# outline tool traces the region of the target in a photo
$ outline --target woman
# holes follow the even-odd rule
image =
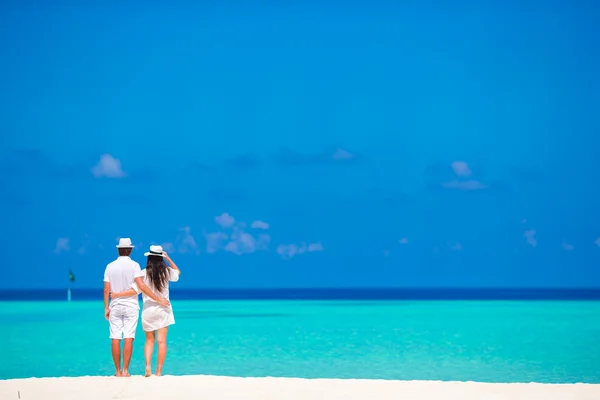
[[[151,361],[154,347],[155,337],[158,344],[158,363],[155,375],[161,377],[163,365],[166,357],[166,339],[169,326],[175,323],[172,306],[165,307],[160,305],[143,293],[142,327],[146,334],[145,353],[146,368],[145,373],[146,378],[151,375]],[[169,299],[169,282],[175,282],[179,280],[180,271],[176,265],[170,258],[167,253],[163,251],[162,246],[150,246],[150,251],[144,254],[147,258],[147,264],[145,269],[141,271],[145,283],[157,296]],[[141,292],[134,282],[131,289],[123,292],[111,294],[113,298],[134,295]],[[169,265],[165,264],[165,258]]]

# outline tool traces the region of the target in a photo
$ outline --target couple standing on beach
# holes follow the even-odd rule
[[[146,268],[141,270],[140,265],[130,258],[134,246],[129,238],[121,238],[117,247],[119,258],[107,265],[104,276],[104,297],[105,317],[109,322],[112,347],[112,355],[116,370],[115,376],[130,377],[129,368],[139,315],[139,308],[138,295],[141,291],[143,299],[142,327],[146,335],[146,341],[144,351],[146,364],[145,377],[151,376],[151,362],[155,339],[158,344],[158,363],[155,375],[161,376],[166,354],[166,342],[168,327],[175,323],[173,312],[169,299],[169,283],[178,281],[180,272],[178,268],[161,246],[150,246],[150,251],[144,254],[147,258]],[[121,339],[124,339],[123,356],[123,368],[121,369]]]

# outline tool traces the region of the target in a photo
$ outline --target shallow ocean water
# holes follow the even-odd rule
[[[600,302],[594,301],[244,301],[219,301],[173,300],[176,324],[171,327],[168,338],[168,353],[164,373],[174,375],[195,374],[321,378],[355,378],[417,380],[448,380],[496,382],[600,383]],[[54,301],[20,302],[1,302],[0,315],[7,340],[0,366],[0,379],[31,377],[97,375],[113,375],[107,322],[103,319],[103,301],[75,301],[70,303]],[[144,334],[139,324],[130,373],[143,374],[143,351]]]

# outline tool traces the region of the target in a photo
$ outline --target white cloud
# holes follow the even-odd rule
[[[254,244],[254,238],[250,236],[245,242],[241,238],[235,241],[231,241],[226,244],[224,248],[225,251],[233,253],[237,255],[241,255],[245,253],[252,253],[255,251]]]
[[[598,237],[594,242],[596,245],[600,247],[600,237]]]
[[[332,158],[334,161],[349,160],[355,157],[354,154],[351,153],[343,149],[339,148],[338,147],[332,155]]]
[[[246,232],[247,226],[246,222],[238,221],[232,216],[226,212],[214,218],[215,222],[223,229],[215,232],[204,233],[207,253],[212,254],[222,251],[232,253],[238,255],[249,254],[261,251],[268,251],[271,240],[271,235],[264,233],[259,234],[255,231]],[[290,258],[298,254],[323,251],[324,248],[321,242],[296,244],[281,245],[275,250],[284,258]],[[270,226],[268,223],[261,220],[255,220],[249,225],[253,229],[266,231]]]
[[[215,222],[224,229],[233,229],[229,234],[221,231],[208,233],[204,234],[207,245],[207,252],[213,254],[220,250],[238,255],[253,253],[257,251],[268,250],[268,246],[271,240],[270,234],[261,234],[255,236],[245,231],[246,223],[240,221],[236,223],[235,218],[227,213],[224,213],[219,216],[215,217]],[[269,228],[269,224],[263,221],[257,220],[251,224],[251,228],[265,230]]]
[[[257,250],[268,250],[268,247],[271,241],[271,236],[267,234],[259,234],[257,238]]]
[[[69,242],[70,242],[69,238],[63,237],[62,238],[58,238],[55,247],[54,252],[55,254],[59,254],[63,252],[67,252],[70,251],[70,246]]]
[[[126,176],[124,172],[121,167],[121,162],[109,154],[105,154],[101,156],[99,163],[92,168],[91,171],[95,178],[99,178],[103,177],[110,178],[122,178]]]
[[[537,246],[536,231],[535,229],[531,229],[524,232],[524,236],[526,239],[527,243],[529,243],[532,247],[536,247]]]
[[[223,232],[215,232],[211,233],[204,234],[206,241],[206,249],[207,253],[212,254],[223,248],[223,247],[228,239],[228,235]]]
[[[321,242],[315,242],[317,243],[312,243],[308,245],[307,251],[310,252],[315,252],[324,251],[324,248]]]
[[[197,244],[193,236],[192,236],[190,227],[184,227],[180,229],[180,233],[177,239],[178,252],[185,254],[190,253],[198,254],[200,252]]]
[[[207,252],[212,254],[221,251],[229,252],[237,255],[248,254],[258,251],[267,250],[271,239],[270,235],[266,234],[260,234],[256,236],[245,231],[247,224],[241,221],[237,222],[234,217],[227,213],[224,213],[219,216],[215,217],[215,222],[225,230],[232,229],[229,233],[221,231],[208,233],[204,234],[207,246]],[[265,230],[269,228],[269,224],[260,220],[256,220],[251,224],[251,228]]]
[[[236,227],[233,232],[229,237],[229,242],[224,246],[224,251],[233,253],[237,255],[248,254],[263,250],[267,250],[271,239],[269,234],[262,234],[255,238],[254,236]]]
[[[405,237],[402,238],[398,240],[400,241],[397,241],[401,244],[408,244],[409,242],[407,238]]]
[[[240,229],[235,229],[233,233],[230,236],[230,240],[225,246],[224,250],[239,255],[248,253],[252,253],[256,251],[256,240],[252,235],[247,233]]]
[[[230,215],[228,213],[224,213],[219,216],[216,216],[214,219],[216,223],[224,228],[228,228],[232,227],[235,223],[235,219]]]
[[[269,228],[269,224],[263,221],[257,220],[258,221],[254,221],[251,225],[252,228],[257,229],[263,229],[265,230]]]
[[[563,242],[562,245],[563,249],[567,250],[568,251],[572,251],[575,247],[575,246],[570,244],[566,242]]]
[[[455,178],[449,181],[441,183],[441,186],[447,189],[459,190],[466,191],[473,191],[487,189],[489,185],[484,184],[477,180],[473,179],[467,179],[472,175],[472,171],[469,167],[467,163],[463,161],[455,161],[451,163],[451,167],[455,175]]]
[[[175,252],[175,247],[173,243],[171,242],[165,242],[161,244],[163,251],[164,251],[168,253],[173,252]]]
[[[84,237],[83,242],[77,251],[78,254],[83,256],[84,255],[87,253],[88,248],[90,248],[92,244],[88,234],[85,234]]]
[[[466,177],[471,176],[472,172],[467,163],[463,161],[455,161],[451,163],[451,166],[455,174],[460,177]]]
[[[277,247],[277,253],[284,259],[290,259],[294,257],[295,255],[304,253],[305,252],[305,248],[303,248],[295,244],[282,244]]]
[[[308,245],[306,243],[294,244],[282,244],[278,246],[276,250],[279,255],[284,259],[290,259],[297,255],[302,254],[309,252],[317,252],[325,250],[320,242],[316,242]]]
[[[442,187],[449,189],[454,189],[466,191],[470,191],[486,189],[489,186],[481,183],[481,182],[474,180],[461,181],[457,180],[453,180],[448,182],[442,183]]]

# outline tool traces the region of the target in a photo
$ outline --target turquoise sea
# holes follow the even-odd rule
[[[600,383],[600,301],[367,301],[203,300],[173,300],[176,324],[170,329],[165,373],[174,375],[195,374],[321,378],[366,378],[503,382],[577,382]],[[87,301],[9,301],[0,303],[0,317],[7,340],[3,346],[0,379],[34,377],[95,375],[113,374],[107,323],[103,318],[102,300]],[[135,344],[131,373],[143,374],[143,333],[140,326]]]

